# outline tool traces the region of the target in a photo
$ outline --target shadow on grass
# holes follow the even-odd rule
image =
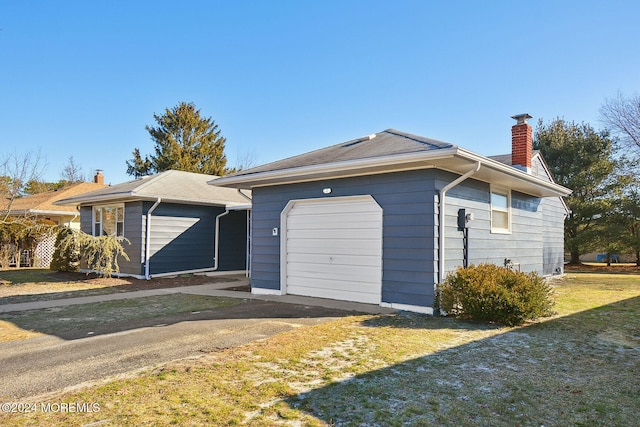
[[[101,278],[94,274],[56,272],[45,269],[23,269],[19,270],[0,270],[0,285],[3,280],[17,286],[28,283],[45,288],[50,284],[68,283],[83,285],[87,285],[87,289],[68,290],[56,292],[29,293],[0,297],[0,305],[38,301],[81,297],[110,294],[142,290],[170,288],[198,285],[209,283],[229,282],[231,287],[239,279],[229,276],[216,276],[212,277],[197,275],[187,275],[175,277],[154,278],[149,280],[130,278]],[[98,287],[88,287],[97,284]]]
[[[0,320],[9,322],[22,329],[59,337],[68,340],[121,332],[147,327],[166,326],[187,321],[246,319],[264,319],[342,317],[353,315],[354,312],[328,308],[248,299],[173,293],[175,294],[116,300],[51,308],[4,313],[0,315]]]
[[[330,425],[374,425],[387,426],[414,425],[499,426],[582,425],[638,425],[638,397],[640,393],[640,296],[567,316],[552,319],[445,349],[381,369],[368,372],[286,399],[286,403]],[[449,328],[487,330],[490,326],[409,314],[376,318],[365,321],[364,326],[377,327],[434,329]]]
[[[33,268],[22,268],[18,269],[10,269],[0,270],[0,279],[16,284],[32,282],[57,282],[90,280],[95,278],[95,275],[89,275],[78,273],[72,273],[56,272],[49,269]]]

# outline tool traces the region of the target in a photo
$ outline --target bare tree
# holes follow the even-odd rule
[[[236,154],[236,158],[235,165],[233,168],[227,170],[227,173],[233,173],[248,169],[258,165],[256,160],[257,156],[255,148],[250,150],[248,151],[242,151],[238,150]]]
[[[602,122],[611,129],[612,133],[618,137],[625,147],[633,150],[640,157],[640,95],[637,94],[632,96],[626,97],[619,92],[616,97],[612,99],[607,99],[601,107],[600,112]]]
[[[63,169],[61,173],[61,178],[69,182],[69,183],[73,183],[82,182],[86,180],[82,170],[82,167],[76,164],[74,160],[73,156],[70,156],[67,165]]]
[[[15,199],[24,195],[24,191],[29,182],[41,181],[46,166],[43,161],[39,150],[35,152],[27,152],[21,155],[15,152],[5,156],[0,162],[0,195],[2,203],[0,206],[1,217],[0,222],[6,222],[10,216],[13,203]]]

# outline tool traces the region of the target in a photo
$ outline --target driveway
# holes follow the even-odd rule
[[[48,336],[0,344],[0,399],[6,401],[36,396],[98,380],[115,376],[176,359],[196,356],[260,339],[302,326],[318,324],[335,318],[354,314],[354,310],[362,312],[381,309],[378,307],[307,298],[284,296],[278,301],[273,301],[274,297],[258,297],[245,292],[236,292],[220,290],[223,285],[162,290],[162,292],[179,292],[238,297],[244,299],[242,304],[198,313],[189,313],[145,320],[139,324],[120,331],[83,338],[67,340],[54,336]],[[49,306],[81,303],[70,300],[47,301]],[[102,295],[84,303],[114,297],[109,295]],[[131,293],[130,297],[147,295],[143,293]],[[20,309],[34,309],[27,305]]]

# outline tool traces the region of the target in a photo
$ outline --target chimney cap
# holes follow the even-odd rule
[[[520,124],[527,123],[527,120],[533,117],[527,113],[523,113],[525,114],[518,114],[510,117],[517,121],[517,124]]]

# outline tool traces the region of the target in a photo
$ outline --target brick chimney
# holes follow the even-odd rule
[[[533,145],[533,134],[532,127],[527,122],[527,120],[533,117],[526,113],[512,116],[517,122],[512,128],[512,166],[523,170],[529,173],[531,173]]]
[[[96,173],[94,177],[94,183],[101,184],[105,185],[104,184],[104,177],[102,173],[102,170],[96,170]]]

